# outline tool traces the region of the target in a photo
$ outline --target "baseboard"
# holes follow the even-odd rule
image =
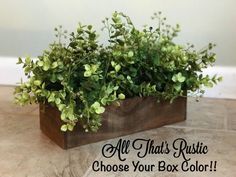
[[[204,97],[225,98],[232,99],[236,99],[236,66],[234,67],[222,66],[214,66],[216,67],[211,67],[205,70],[204,69],[204,74],[207,74],[212,75],[217,74],[223,76],[223,81],[213,88],[207,89],[205,95],[204,93]],[[20,65],[16,65],[16,63],[18,59],[14,57],[0,57],[0,85],[13,85],[13,86],[20,82],[21,78],[26,81],[26,78]]]
[[[206,91],[204,95],[204,97],[210,97],[221,98],[236,99],[236,66],[232,67],[228,66],[213,66],[215,67],[210,67],[204,70],[204,74],[208,74],[212,77],[215,73],[216,74],[223,77],[223,81],[219,83],[215,86],[212,88],[206,89]]]
[[[18,60],[18,58],[14,57],[1,57],[0,55],[0,85],[13,85],[13,86],[20,82],[21,78],[24,80],[26,80],[26,78],[22,69],[22,66],[16,64]]]

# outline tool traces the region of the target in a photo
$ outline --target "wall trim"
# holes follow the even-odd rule
[[[217,74],[223,76],[223,81],[213,88],[207,89],[205,95],[204,93],[204,97],[222,98],[235,99],[236,99],[236,65],[235,67],[225,66],[213,66],[215,67],[211,67],[204,70],[204,74],[207,74],[212,75]],[[26,78],[20,65],[16,65],[16,63],[18,59],[15,57],[0,57],[0,85],[10,85],[14,86],[21,81],[21,77],[23,81],[27,79]]]
[[[203,97],[225,98],[232,99],[236,99],[236,66],[213,66],[215,67],[210,67],[204,70],[203,72],[204,74],[208,74],[212,77],[215,73],[216,74],[223,77],[223,81],[218,84],[212,88],[207,89]]]

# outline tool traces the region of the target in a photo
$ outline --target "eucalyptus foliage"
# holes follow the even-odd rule
[[[61,113],[61,119],[64,123],[61,128],[62,131],[72,130],[77,123],[83,125],[85,131],[97,131],[101,124],[101,116],[104,111],[106,106],[112,104],[119,106],[119,101],[128,98],[138,96],[142,97],[147,96],[153,96],[160,100],[168,100],[173,101],[176,97],[185,96],[189,93],[199,96],[204,93],[204,87],[211,87],[222,79],[216,76],[212,77],[202,74],[202,70],[215,62],[215,53],[210,51],[215,45],[210,43],[209,45],[199,51],[194,50],[194,46],[189,44],[185,45],[176,44],[173,40],[180,31],[179,25],[173,26],[166,24],[166,18],[161,16],[161,13],[155,13],[152,19],[157,21],[157,27],[150,27],[146,26],[141,29],[136,28],[128,16],[122,13],[115,12],[110,19],[108,17],[102,22],[104,25],[103,29],[108,33],[109,45],[101,45],[98,41],[98,34],[91,25],[85,25],[79,24],[77,30],[68,35],[66,31],[63,31],[61,26],[55,29],[57,40],[34,61],[29,56],[24,59],[19,58],[18,64],[23,64],[23,69],[29,81],[23,82],[15,89],[15,102],[21,105],[36,103],[48,103],[58,108]],[[70,40],[64,43],[66,37]]]

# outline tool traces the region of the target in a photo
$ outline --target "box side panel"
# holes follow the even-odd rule
[[[165,102],[157,103],[155,98],[148,97],[146,98],[134,98],[126,100],[122,102],[120,107],[108,106],[103,116],[102,123],[102,127],[95,133],[85,133],[83,129],[79,126],[76,127],[75,131],[67,133],[67,144],[68,148],[73,147],[80,145],[91,143],[103,140],[117,137],[155,128],[185,120],[186,118],[186,98],[177,98],[171,105],[169,102]]]
[[[58,110],[51,106],[47,104],[40,104],[39,109],[40,107],[40,128],[44,134],[50,138],[52,140],[58,145],[62,148],[65,149],[67,148],[66,138],[65,133],[60,130],[61,124],[62,126],[62,122],[60,118],[60,113]]]

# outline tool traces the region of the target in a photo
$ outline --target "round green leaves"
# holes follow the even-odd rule
[[[97,114],[102,114],[105,110],[106,109],[102,106],[101,106],[99,102],[96,102],[92,104],[91,107],[91,109],[92,107]]]
[[[174,75],[173,74],[172,81],[176,82],[180,82],[180,83],[184,82],[186,78],[184,78],[186,77],[181,74],[183,73],[178,72],[180,73],[178,73]]]

